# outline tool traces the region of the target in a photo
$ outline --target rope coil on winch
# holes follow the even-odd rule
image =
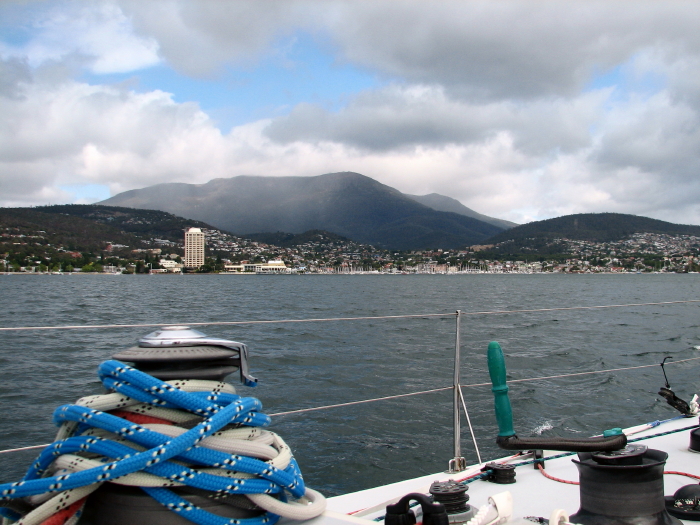
[[[101,364],[97,372],[105,387],[115,393],[82,398],[73,405],[64,405],[54,411],[54,421],[60,428],[55,442],[45,448],[21,481],[0,485],[0,515],[24,525],[38,525],[84,498],[105,482],[137,486],[166,507],[191,521],[203,525],[254,525],[273,524],[282,516],[294,519],[311,519],[325,511],[325,499],[321,494],[306,487],[290,449],[277,434],[262,429],[270,424],[270,418],[261,412],[262,405],[257,398],[237,396],[232,386],[218,381],[190,380],[162,381],[118,361],[110,360]],[[207,491],[213,499],[241,493],[266,512],[258,517],[241,519],[225,518],[205,511],[167,488],[184,486]],[[80,516],[78,509],[71,519],[60,523],[76,523]],[[25,503],[12,505],[20,498],[26,498]],[[297,502],[286,502],[290,497]]]

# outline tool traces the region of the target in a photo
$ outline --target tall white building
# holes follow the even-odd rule
[[[204,264],[205,258],[205,234],[198,228],[191,228],[185,232],[185,249],[184,266],[187,268],[199,268]]]

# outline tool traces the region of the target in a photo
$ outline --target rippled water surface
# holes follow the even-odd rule
[[[632,275],[286,276],[113,276],[91,275],[51,276],[0,276],[0,327],[202,322],[383,316],[555,308],[700,299],[700,275]],[[255,389],[239,387],[239,393],[260,397],[267,413],[272,413],[451,386],[455,341],[455,315],[442,317],[203,327],[205,334],[245,342],[250,349],[252,373],[261,381]],[[498,340],[505,351],[510,379],[541,377],[660,363],[666,355],[678,360],[700,356],[700,303],[692,304],[464,316],[461,321],[462,384],[487,383],[485,351],[489,341]],[[292,446],[308,484],[330,496],[443,470],[452,456],[451,391],[273,418],[273,428]],[[53,439],[52,411],[59,405],[102,390],[95,373],[98,364],[152,330],[135,328],[0,332],[0,408],[0,449],[47,443]],[[521,435],[591,435],[608,428],[672,417],[675,413],[655,394],[664,381],[660,367],[510,384],[516,431]],[[487,458],[501,455],[493,445],[496,429],[489,387],[477,386],[463,389],[481,453]],[[687,399],[698,390],[698,360],[666,367],[669,380],[680,397]],[[0,482],[17,480],[37,452],[0,454]],[[469,463],[477,461],[467,428],[463,428],[463,452]]]

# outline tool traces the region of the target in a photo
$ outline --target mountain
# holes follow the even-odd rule
[[[243,176],[215,179],[204,184],[167,183],[121,193],[99,204],[161,210],[207,223],[242,236],[248,236],[252,233],[275,232],[301,233],[311,230],[324,230],[363,243],[391,249],[457,248],[479,243],[504,229],[475,218],[452,212],[438,211],[404,195],[397,190],[358,173],[345,172],[309,177],[273,177]]]
[[[23,245],[57,247],[80,252],[102,252],[108,244],[123,245],[133,248],[146,248],[153,239],[167,240],[176,243],[183,243],[184,229],[191,227],[215,228],[202,222],[182,218],[160,211],[90,205],[56,205],[31,208],[0,208],[0,245],[15,240],[36,239]]]
[[[592,213],[569,215],[522,225],[500,233],[489,239],[483,245],[496,245],[483,254],[487,258],[513,258],[539,256],[548,256],[567,253],[571,250],[563,239],[595,243],[613,243],[626,240],[636,233],[646,233],[672,235],[687,235],[700,237],[700,226],[681,225],[634,215],[614,213]]]
[[[19,247],[23,247],[22,251],[37,251],[43,246],[59,246],[65,249],[83,252],[102,252],[108,243],[137,246],[140,239],[114,226],[96,223],[88,219],[57,213],[45,213],[43,208],[0,208],[0,251],[16,251]]]
[[[346,238],[333,233],[320,230],[310,230],[300,234],[296,234],[281,232],[276,232],[249,234],[248,239],[254,241],[281,247],[285,248],[289,248],[311,243],[334,244],[344,244],[351,241]]]
[[[130,233],[142,237],[166,239],[175,242],[182,242],[184,237],[184,230],[191,227],[214,229],[214,227],[204,222],[183,218],[166,212],[149,209],[135,209],[127,207],[121,207],[97,205],[56,205],[36,208],[32,209],[41,213],[77,217],[116,228],[123,233]]]
[[[504,229],[511,229],[519,224],[508,221],[487,216],[479,213],[465,206],[457,200],[452,198],[435,193],[430,194],[421,196],[406,194],[404,195],[422,204],[432,208],[438,211],[451,212],[474,218],[494,225]]]

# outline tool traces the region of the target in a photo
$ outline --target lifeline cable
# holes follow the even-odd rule
[[[272,525],[282,516],[294,519],[309,519],[323,513],[326,502],[322,495],[306,487],[290,449],[278,435],[260,428],[270,425],[270,418],[261,412],[262,406],[257,398],[237,396],[232,386],[216,381],[180,380],[165,382],[111,359],[101,364],[97,372],[105,387],[115,393],[83,398],[73,405],[63,405],[54,411],[54,421],[60,428],[56,441],[44,450],[21,481],[0,485],[0,502],[5,505],[12,500],[29,497],[35,508],[24,515],[9,508],[0,508],[0,514],[24,525],[40,524],[53,515],[80,501],[106,481],[139,487],[167,508],[200,525]],[[224,518],[201,509],[167,488],[184,485],[208,491],[215,498],[242,493],[265,512],[261,516],[243,519]],[[141,420],[162,421],[167,424],[137,423],[107,412],[108,410],[126,412]],[[196,423],[189,429],[175,426],[174,423]],[[290,497],[298,502],[286,503]]]
[[[34,326],[16,327],[0,327],[0,331],[54,330],[64,330],[110,328],[161,327],[178,325],[197,326],[224,326],[270,324],[302,323],[317,322],[331,322],[366,320],[397,319],[440,317],[472,316],[521,313],[529,313],[582,310],[591,310],[640,306],[659,306],[680,304],[699,303],[700,299],[696,300],[685,300],[622,304],[547,308],[529,309],[483,311],[475,312],[445,313],[417,314],[378,316],[368,316],[333,318],[291,319],[281,320],[221,321],[199,322],[123,324],[95,325]]]
[[[368,399],[328,405],[293,410],[268,414],[269,417],[281,416],[305,413],[329,409],[345,407],[374,402],[390,400],[419,395],[444,391],[452,390],[453,386],[439,388]],[[659,366],[658,362],[653,364],[582,372],[518,379],[511,379],[507,381],[507,384],[539,381],[572,377],[586,375],[592,375],[655,367]],[[0,450],[0,454],[43,448],[49,445],[47,444],[22,447],[12,449]],[[460,389],[491,386],[491,382],[485,382],[481,383],[465,384],[460,385]],[[700,357],[695,357],[669,362],[665,365],[675,365],[691,361],[700,360]]]

